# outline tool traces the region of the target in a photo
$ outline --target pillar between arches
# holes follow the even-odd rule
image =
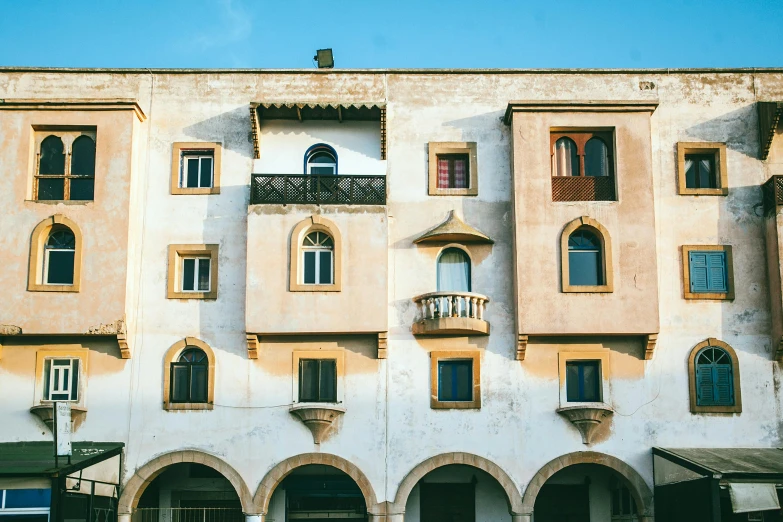
[[[245,518],[245,522],[265,522],[265,515],[255,514],[244,514]]]
[[[131,514],[123,513],[119,514],[117,518],[118,522],[131,522]]]

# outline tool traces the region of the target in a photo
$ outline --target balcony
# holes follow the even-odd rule
[[[616,201],[614,176],[602,176],[598,177],[582,176],[552,176],[552,197],[553,201]]]
[[[382,175],[299,175],[277,174],[252,174],[250,204],[319,204],[362,205],[386,205],[386,177]]]
[[[418,311],[416,320],[412,326],[412,334],[417,335],[490,335],[490,324],[484,320],[484,312],[489,298],[481,294],[466,292],[430,292],[413,298]]]

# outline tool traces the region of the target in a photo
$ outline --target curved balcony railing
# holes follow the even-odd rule
[[[489,298],[481,294],[469,292],[431,292],[414,297],[413,300],[417,307],[417,317],[413,329],[413,334],[463,334],[470,333],[489,334],[489,325],[484,319],[484,314]]]
[[[382,175],[299,175],[277,174],[252,174],[250,204],[337,204],[386,205],[386,177]]]

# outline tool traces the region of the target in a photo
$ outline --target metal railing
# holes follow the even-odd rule
[[[132,522],[244,522],[245,518],[241,508],[137,508],[132,516]]]
[[[337,204],[386,205],[386,176],[380,175],[299,175],[277,174],[252,174],[250,204]]]
[[[615,181],[613,176],[602,176],[598,177],[582,176],[552,176],[552,195],[553,201],[612,201],[616,200],[615,193]]]

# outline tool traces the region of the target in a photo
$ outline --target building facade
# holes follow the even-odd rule
[[[0,68],[0,263],[4,297],[0,302],[0,515],[128,522],[362,520],[406,522],[475,521],[778,520],[783,467],[777,455],[783,433],[779,377],[783,344],[783,177],[783,70],[476,71],[422,70],[211,71],[207,70],[72,70]],[[51,457],[54,402],[70,404],[74,455],[64,464],[32,466]]]

